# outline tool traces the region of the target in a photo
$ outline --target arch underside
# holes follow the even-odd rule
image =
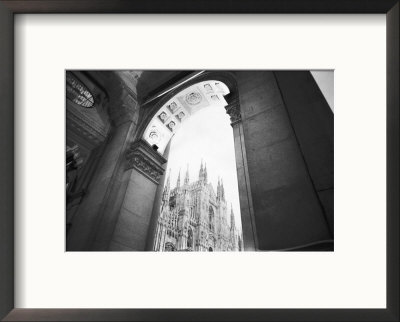
[[[197,112],[204,108],[224,107],[228,105],[224,97],[229,94],[229,89],[222,81],[208,80],[191,85],[182,90],[162,105],[149,122],[144,131],[142,138],[152,146],[156,148],[160,154],[163,154],[168,143],[184,122]]]

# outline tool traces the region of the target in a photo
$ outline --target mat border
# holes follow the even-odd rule
[[[0,317],[5,321],[140,321],[146,320],[169,321],[213,321],[217,320],[234,321],[240,320],[255,321],[399,321],[399,175],[399,4],[398,0],[227,0],[168,0],[42,0],[0,0],[0,192]],[[14,15],[22,13],[212,13],[268,13],[272,14],[303,13],[355,13],[359,14],[378,13],[386,14],[387,53],[387,309],[381,309],[14,309],[14,302]]]

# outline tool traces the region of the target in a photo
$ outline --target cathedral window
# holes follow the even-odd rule
[[[212,207],[210,205],[209,210],[209,229],[212,230],[213,230],[214,226],[214,212]]]
[[[71,75],[73,74],[67,73],[66,76],[66,86],[67,98],[76,104],[84,107],[89,108],[93,107],[94,103],[94,99],[88,88],[76,78]]]
[[[193,246],[193,233],[191,228],[189,228],[188,233],[187,248],[192,248]]]

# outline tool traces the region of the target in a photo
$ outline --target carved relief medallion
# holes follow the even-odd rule
[[[202,99],[202,97],[200,93],[196,92],[192,92],[186,95],[186,102],[191,105],[196,105],[200,103]]]

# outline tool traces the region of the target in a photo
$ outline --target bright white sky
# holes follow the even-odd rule
[[[311,71],[311,75],[312,74],[320,89],[331,109],[334,111],[334,72],[331,70],[321,70],[319,71]]]
[[[175,187],[177,180],[179,169],[181,169],[181,185],[183,182],[186,171],[187,164],[189,164],[190,183],[198,180],[200,165],[202,159],[207,165],[208,180],[212,185],[216,193],[218,176],[222,177],[224,185],[226,198],[228,207],[228,221],[230,217],[230,205],[232,203],[236,221],[236,226],[241,227],[239,198],[234,147],[233,132],[230,122],[229,116],[223,107],[219,106],[210,106],[200,110],[185,121],[172,139],[169,157],[168,158],[168,168],[171,168],[171,187]]]

